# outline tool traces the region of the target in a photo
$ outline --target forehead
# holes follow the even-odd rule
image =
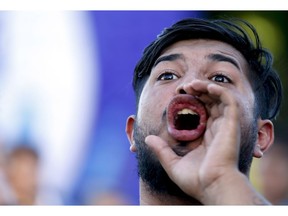
[[[219,41],[214,40],[194,39],[190,39],[192,40],[188,40],[180,41],[175,43],[163,50],[160,56],[160,57],[164,55],[175,53],[181,53],[185,55],[206,56],[212,53],[216,53],[223,54],[229,56],[238,61],[239,64],[241,65],[242,69],[247,69],[248,64],[243,55],[236,49],[232,46],[226,43]]]

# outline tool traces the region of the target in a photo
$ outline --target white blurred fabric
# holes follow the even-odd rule
[[[93,120],[97,114],[98,82],[97,56],[94,51],[95,40],[92,36],[89,20],[84,12],[72,12],[50,11],[43,12],[35,11],[12,11],[8,12],[0,12],[0,141],[11,147],[25,137],[39,149],[41,158],[41,166],[39,178],[40,183],[43,187],[39,200],[39,204],[61,204],[61,198],[55,199],[58,193],[65,196],[73,186],[85,154],[85,148],[87,144],[87,136]],[[45,191],[53,192],[51,195]]]

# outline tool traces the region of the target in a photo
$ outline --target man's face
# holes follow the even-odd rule
[[[195,79],[205,82],[212,82],[221,85],[235,97],[239,103],[239,110],[241,118],[242,139],[241,142],[241,152],[239,168],[244,173],[248,172],[253,152],[253,147],[257,134],[257,121],[254,117],[254,95],[250,84],[247,77],[248,67],[245,59],[236,49],[225,43],[212,40],[187,40],[178,42],[167,48],[159,57],[156,61],[141,94],[134,129],[134,136],[137,152],[139,173],[142,179],[148,183],[154,181],[150,186],[155,190],[160,187],[164,187],[166,183],[170,185],[169,180],[161,166],[150,150],[146,146],[144,140],[147,135],[152,134],[157,135],[164,139],[178,155],[184,155],[201,145],[205,132],[207,120],[210,118],[210,112],[209,105],[204,103],[198,97],[200,92],[186,91],[185,88]],[[154,188],[153,184],[157,184]]]

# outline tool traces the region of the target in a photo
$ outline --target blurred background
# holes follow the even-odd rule
[[[274,147],[261,160],[255,159],[252,166],[251,179],[256,188],[275,204],[287,204],[288,192],[288,155],[287,120],[288,112],[286,99],[288,78],[287,74],[288,58],[287,30],[288,13],[283,11],[271,12],[257,11],[83,11],[0,11],[0,204],[55,205],[139,205],[138,177],[135,156],[129,150],[129,144],[125,132],[126,117],[135,113],[135,100],[132,88],[132,77],[134,68],[144,49],[164,28],[183,18],[192,17],[218,18],[241,17],[252,23],[257,29],[265,47],[271,49],[275,58],[275,66],[284,84],[284,101],[280,115],[275,123],[276,139]]]

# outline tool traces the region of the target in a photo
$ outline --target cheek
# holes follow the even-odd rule
[[[246,119],[254,119],[254,106],[253,102],[247,101],[244,99],[244,101],[242,103],[242,109],[241,113],[240,117],[241,116]]]
[[[249,125],[253,124],[254,120],[255,122],[254,109],[254,97],[253,93],[249,94],[246,92],[245,94],[238,92],[234,94],[238,102],[239,113],[240,115],[240,123],[243,130],[247,130],[248,127],[249,129]]]
[[[241,111],[241,116],[242,116],[249,119],[254,118],[254,113],[255,97],[252,89],[249,83],[245,80],[243,80],[243,84],[244,83],[241,87],[240,86],[236,92],[234,92],[235,96],[236,97],[240,107]]]
[[[257,119],[255,119],[254,112],[254,103],[251,101],[246,100],[242,101],[242,108],[240,112],[240,117],[241,115],[240,121],[241,127],[244,133],[250,133],[251,135],[257,132],[257,129],[254,127],[257,127]]]
[[[163,91],[151,91],[153,90],[147,91],[146,92],[144,88],[139,101],[139,103],[137,116],[137,120],[140,122],[144,121],[147,124],[151,123],[155,124],[157,123],[159,124],[162,120],[163,113],[165,110],[169,101],[166,92],[163,95]]]
[[[248,80],[244,77],[243,76],[242,81],[243,84],[240,89],[240,93],[238,96],[240,101],[241,99],[243,106],[244,109],[243,114],[250,118],[254,118],[255,97],[253,90]]]
[[[254,99],[255,101],[254,95],[252,92],[250,95],[246,97],[248,99],[244,101],[245,112],[243,113],[246,115],[251,119],[255,120],[255,114],[254,116],[255,110],[255,103]]]

